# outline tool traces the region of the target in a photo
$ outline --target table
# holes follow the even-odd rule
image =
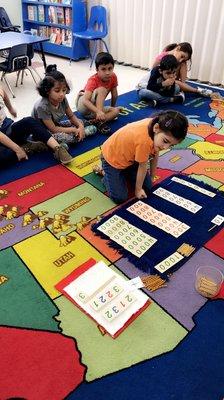
[[[0,51],[3,50],[9,49],[16,45],[23,44],[32,44],[30,45],[39,44],[40,46],[41,55],[45,71],[46,69],[46,61],[43,48],[43,44],[42,43],[47,41],[50,39],[49,38],[37,36],[38,35],[31,35],[23,33],[13,32],[3,32],[5,33],[0,33]]]

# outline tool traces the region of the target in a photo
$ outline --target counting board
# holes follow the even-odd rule
[[[211,238],[214,233],[221,229],[224,219],[222,211],[223,209],[223,196],[203,184],[191,178],[181,175],[169,177],[157,186],[153,188],[152,194],[143,200],[133,200],[120,207],[113,214],[109,215],[96,225],[93,230],[103,238],[105,236],[109,237],[111,241],[110,245],[118,248],[136,267],[145,272],[162,274],[163,279],[167,279],[169,273],[174,271],[181,267],[193,253]],[[141,237],[146,241],[142,245],[144,249],[136,245]],[[134,240],[130,240],[133,234]]]
[[[131,290],[124,278],[110,268],[102,261],[97,263],[93,262],[83,264],[71,274],[56,285],[56,288],[60,291],[92,318],[101,326],[113,337],[118,336],[129,324],[135,318],[150,304],[147,295],[137,289]]]

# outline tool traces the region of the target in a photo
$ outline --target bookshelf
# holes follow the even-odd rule
[[[86,29],[87,19],[86,0],[57,0],[59,1],[49,0],[42,1],[34,0],[22,0],[22,7],[23,29],[31,31],[35,35],[49,37],[49,42],[43,43],[44,52],[57,55],[75,60],[82,58],[88,57],[89,53],[88,48],[85,41],[77,40],[75,42],[75,47],[73,47],[73,32],[78,32]]]

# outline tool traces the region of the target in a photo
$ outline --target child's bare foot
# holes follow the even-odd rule
[[[94,165],[92,169],[94,173],[98,175],[103,177],[105,174],[102,168],[103,167],[98,166],[100,165]]]

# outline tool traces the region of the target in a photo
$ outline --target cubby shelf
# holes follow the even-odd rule
[[[57,2],[22,0],[23,29],[30,31],[34,34],[49,37],[49,42],[42,43],[45,52],[77,60],[83,58],[88,57],[89,53],[87,43],[81,40],[75,40],[75,46],[73,46],[73,33],[85,30],[87,21],[86,10],[87,8],[85,0],[71,0],[70,4],[66,4],[66,1],[61,3]]]

